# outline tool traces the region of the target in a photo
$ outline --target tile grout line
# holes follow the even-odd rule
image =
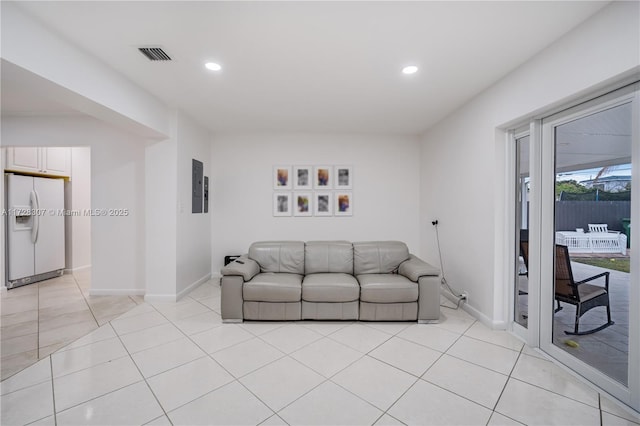
[[[119,335],[112,325],[110,320],[108,323],[116,335],[121,344],[129,357],[129,358],[139,373],[142,379],[161,409],[164,415],[169,421],[173,426],[173,422],[170,419],[164,407],[161,403],[157,396],[149,384],[146,378],[133,358],[131,354]],[[134,382],[128,386],[135,384]],[[149,420],[152,421],[156,418]],[[135,383],[140,383],[139,381]],[[162,416],[158,416],[157,418]]]
[[[337,383],[330,379],[327,380],[354,396],[370,405],[376,409],[382,412],[380,416],[376,420],[376,422],[380,420],[385,414],[395,419],[395,417],[387,412],[411,389],[420,381],[420,378],[416,378],[416,380],[395,400],[393,402],[387,409],[382,409],[378,407],[371,402],[356,394],[351,391],[338,383]],[[404,422],[400,421],[401,423],[405,424]]]
[[[520,349],[519,354],[508,376],[507,375],[486,367],[467,360],[465,360],[448,353],[448,352],[463,336],[480,342],[492,344],[494,346],[516,352],[509,348],[469,336],[465,334],[472,326],[478,322],[476,319],[463,333],[461,333],[458,339],[448,347],[446,351],[442,353],[440,357],[427,369],[419,379],[424,381],[443,390],[459,397],[467,400],[479,406],[487,409],[492,412],[487,421],[488,423],[491,419],[491,418],[509,380],[512,371],[514,370],[523,348]],[[507,379],[500,395],[497,399],[493,409],[487,407],[471,399],[452,391],[437,384],[429,381],[422,377],[445,355],[446,355],[470,364],[507,377]]]
[[[432,348],[428,348],[434,350],[441,353],[438,357],[425,371],[409,388],[398,397],[384,413],[394,418],[396,418],[387,412],[401,399],[401,398],[405,396],[408,391],[412,388],[421,380],[432,385],[444,390],[452,394],[457,396],[468,400],[474,403],[483,407],[482,405],[452,391],[430,382],[422,378],[429,371],[447,352],[464,334],[460,334],[456,340],[450,345],[445,352],[441,352]],[[471,327],[475,322],[475,321],[469,326]],[[395,336],[401,339],[403,338],[399,336]],[[421,345],[419,345],[425,347],[427,346]],[[418,343],[409,341],[413,343]]]
[[[202,350],[215,362],[231,376],[235,380],[231,382],[213,390],[202,396],[196,399],[202,398],[204,396],[219,389],[224,386],[226,386],[231,383],[236,382],[252,395],[261,403],[274,413],[260,423],[263,423],[274,415],[276,415],[280,418],[276,411],[243,383],[239,379],[244,377],[258,370],[274,363],[284,358],[290,356],[274,346],[263,340],[258,336],[243,328],[241,328],[254,336],[252,337],[260,340],[284,354],[284,355],[258,368],[239,377],[237,377],[233,374],[224,366],[213,357],[214,353],[233,347],[248,341],[251,339],[248,339],[225,348],[223,348],[218,351],[211,353],[209,353],[200,346],[188,336],[187,337],[197,346]]]
[[[105,339],[94,343],[102,342],[109,340],[118,338],[123,346],[127,354],[117,358],[110,360],[75,371],[57,377],[63,377],[93,368],[111,362],[111,361],[123,359],[128,356],[132,359],[133,364],[138,368],[128,352],[126,347],[119,338],[119,336],[109,321],[108,323],[114,332],[116,336],[111,338]],[[66,411],[70,409],[118,391],[142,381],[138,381],[119,388],[87,400],[66,408],[60,412]],[[53,354],[48,355],[50,360],[52,387],[54,386],[53,382],[55,378],[53,373],[52,356]],[[57,423],[57,414],[55,411],[55,398],[54,400],[54,414],[56,417],[56,425]],[[79,347],[85,347],[94,344],[90,343]],[[161,404],[159,404],[163,410],[164,412],[164,409]],[[146,381],[143,375],[140,376]]]
[[[60,413],[67,411],[71,409],[103,397],[121,390],[133,385],[141,382],[146,380],[140,372],[142,378],[143,379],[132,383],[118,388],[100,395],[91,398],[87,400],[71,406],[64,409]],[[135,367],[139,370],[137,366],[131,357],[131,356],[128,352],[127,355],[107,361],[79,370],[57,377],[63,377],[93,368],[101,365],[106,364],[112,361],[119,360],[123,359],[129,356]],[[162,410],[165,412],[164,407],[158,402]],[[116,332],[116,338],[119,337]],[[152,390],[152,394],[156,397]],[[122,342],[120,343],[124,346]],[[157,417],[162,417],[161,415]],[[123,348],[126,350],[126,347]],[[155,420],[151,419],[150,421]],[[110,338],[109,340],[114,338]],[[165,414],[166,417],[166,411]],[[109,324],[110,326],[110,321]],[[52,379],[53,381],[53,376]],[[56,415],[57,417],[57,412]]]
[[[51,355],[49,355],[49,360],[51,376],[52,397],[53,403],[53,407],[54,425],[57,426],[57,416],[55,400],[55,389],[54,380],[53,367],[53,363]]]
[[[520,359],[523,354],[524,349],[524,345],[523,345],[514,364],[509,373],[506,380],[501,392],[496,401],[492,410],[492,413],[488,421],[489,422],[493,416],[493,414],[497,412],[497,413],[506,417],[511,418],[503,414],[496,411],[496,409],[505,391],[508,384],[512,377],[513,372],[515,369]],[[513,419],[511,420],[518,421]]]
[[[511,377],[508,379],[520,382],[547,392],[561,397],[594,409],[599,410],[599,408],[595,406],[589,404],[583,401],[578,400],[572,397],[564,395],[552,390],[547,389],[539,385],[537,385],[515,377]],[[589,388],[586,384],[585,386],[599,395],[599,392]]]
[[[137,381],[132,383],[118,388],[100,395],[96,396],[66,408],[59,413],[62,413],[71,409],[95,400],[96,400],[105,396],[119,391],[135,384],[140,383],[144,380],[146,381],[143,375],[141,373],[142,380]],[[107,361],[79,370],[66,374],[62,376],[58,376],[58,378],[63,377],[93,368],[114,361],[123,359],[131,355],[127,355]],[[132,361],[137,369],[137,365]],[[161,404],[159,404],[162,409],[164,410]],[[154,420],[153,418],[149,421]]]
[[[391,417],[395,419],[396,418],[388,413],[388,409],[389,409],[395,405],[399,399],[403,397],[413,386],[421,380],[421,377],[417,377],[411,373],[405,372],[416,378],[412,385],[410,386],[393,402],[387,410],[383,410],[378,407],[370,402],[359,396],[337,383],[332,380],[335,376],[360,360],[367,356],[377,360],[378,359],[374,357],[369,355],[370,353],[390,340],[394,337],[399,337],[397,335],[412,325],[410,325],[404,329],[399,331],[395,334],[386,333],[374,327],[368,327],[370,328],[388,335],[390,336],[388,338],[365,353],[359,358],[343,368],[307,392],[306,392],[294,400],[278,411],[278,414],[287,407],[294,403],[310,392],[327,382],[330,382],[335,385],[341,388],[355,397],[363,401],[369,405],[382,412],[382,413],[376,420],[376,422],[385,415],[389,415]],[[329,334],[330,335],[323,336],[333,341],[340,344],[345,344],[330,337],[333,334],[348,327],[350,327],[346,326]],[[307,366],[294,358],[290,357],[291,358],[307,368],[309,368],[313,371],[316,371],[311,368]],[[440,355],[429,368],[437,362],[444,354],[442,351]],[[390,365],[391,367],[403,372],[405,371],[394,366]],[[315,341],[303,346],[304,347],[311,345]],[[357,324],[361,322],[357,321],[349,325]],[[456,340],[457,341],[462,335],[461,333]],[[448,390],[447,390],[455,395],[460,396]],[[454,342],[449,347],[453,346]],[[350,348],[353,349],[347,345],[344,345]],[[378,360],[378,361],[383,362],[385,361]],[[423,373],[424,375],[428,369]],[[419,345],[425,347],[427,346],[421,345]],[[450,332],[456,334],[458,333]],[[390,364],[384,363],[388,365]],[[290,354],[286,355],[289,356]]]
[[[598,407],[594,407],[594,406],[587,403],[566,395],[561,394],[555,391],[547,389],[539,385],[531,383],[513,376],[512,375],[522,355],[529,356],[529,355],[523,353],[524,345],[522,350],[521,350],[517,360],[509,374],[508,379],[503,390],[503,391],[498,399],[494,408],[494,412],[504,392],[509,381],[513,380],[520,382],[547,392],[567,399],[594,409],[598,409],[601,418],[602,416],[602,411],[600,407],[600,393],[594,390],[598,396]],[[505,415],[499,412],[497,413],[504,416]]]
[[[277,414],[272,408],[263,401],[249,389],[237,378],[227,369],[214,358],[212,357],[212,353],[209,353],[196,342],[191,339],[192,338],[174,324],[172,320],[166,317],[162,312],[158,310],[155,306],[151,305],[153,308],[155,310],[175,327],[190,341],[197,347],[205,353],[205,356],[197,359],[201,359],[207,357],[213,361],[228,374],[233,378],[233,380],[207,392],[206,393],[195,398],[176,407],[172,411],[177,410],[222,388],[234,382],[236,382],[243,387],[255,397],[259,401],[267,407],[273,414],[264,420],[266,420],[275,414]],[[170,419],[165,409],[162,405],[158,399],[158,402],[165,413],[170,422],[173,424]],[[230,346],[232,347],[249,340],[249,339],[242,341]],[[177,366],[165,371],[170,371],[181,366]],[[196,360],[191,361],[181,365],[186,365]],[[212,311],[213,311],[209,306],[203,305]],[[206,330],[202,332],[209,331]],[[155,398],[155,392],[154,395]]]
[[[259,401],[274,413],[269,418],[276,414],[280,418],[282,417],[278,414],[284,409],[300,399],[301,398],[314,390],[326,382],[330,381],[338,386],[340,386],[329,379],[320,374],[311,368],[302,363],[288,354],[283,352],[284,355],[250,372],[249,372],[238,378],[228,370],[213,357],[213,353],[209,353],[201,347],[181,330],[180,330],[183,334],[211,358],[215,362],[229,374],[229,375],[235,379],[233,380],[243,387],[250,393]],[[250,374],[256,371],[274,363],[284,358],[288,358],[298,363],[304,367],[309,369],[317,374],[323,378],[323,381],[318,384],[311,389],[299,396],[295,399],[280,409],[281,410],[276,411],[264,401],[243,383],[240,380],[240,378],[245,377]],[[305,327],[306,330],[312,331],[317,334],[321,336],[320,338],[308,343],[299,348],[294,351],[295,352],[304,348],[314,343],[323,338],[329,336],[325,336],[320,333],[316,332]],[[210,391],[203,395],[176,408],[177,409],[186,405],[211,393],[233,382],[228,383]],[[272,347],[281,352],[281,350],[273,345],[267,341],[261,338],[262,335],[256,335],[252,333],[247,330],[246,331],[253,335],[253,338],[257,338],[266,344]],[[239,345],[252,339],[247,339],[225,348],[221,349],[217,352]],[[361,398],[354,394],[357,397],[377,409],[374,405],[367,401]],[[278,330],[283,327],[279,327],[264,334],[268,334],[269,332]],[[358,359],[361,359],[368,354],[365,353]],[[174,322],[165,316],[166,319],[172,323]],[[158,311],[163,316],[162,312]],[[390,338],[394,336],[389,336]],[[345,369],[339,370],[341,371]],[[383,344],[384,342],[380,343]],[[349,364],[352,365],[353,363]]]
[[[290,423],[287,422],[280,416],[276,413],[274,413],[274,414],[256,425],[259,426],[263,425],[270,419],[275,416],[276,417],[286,424],[287,426],[291,426]]]
[[[603,426],[603,420],[602,405],[601,396],[599,392],[598,393],[598,404],[599,412],[600,426]]]
[[[500,375],[509,377],[508,376],[508,374],[492,369],[472,361],[467,360],[455,355],[449,354],[445,352],[447,355],[460,361],[462,361],[481,368],[485,369],[494,373],[500,374]],[[518,357],[517,359],[516,357],[516,363],[517,361]]]
[[[116,333],[117,336],[128,336],[137,333],[155,329],[166,326],[168,324],[157,324],[146,328],[127,333],[122,334]],[[132,353],[132,355],[152,349],[156,348],[160,346],[174,342],[182,338],[183,337],[179,337],[165,342],[154,344],[150,346]],[[178,331],[182,332],[179,327],[175,326],[172,322],[171,325],[177,329]]]
[[[511,351],[519,353],[522,349],[516,350],[502,345],[484,340],[483,339],[463,334],[465,337],[471,339],[475,341],[489,344],[503,349],[507,349]],[[524,345],[526,343],[524,342],[519,342]]]
[[[376,422],[380,420],[385,414],[397,420],[394,416],[388,413],[388,412],[401,398],[405,396],[407,392],[415,386],[421,379],[421,377],[417,377],[411,373],[406,372],[417,379],[385,410],[381,410],[382,414],[376,420]],[[365,354],[365,356],[369,356],[374,359],[378,359],[369,354],[374,350],[381,346],[392,338],[395,337],[416,344],[418,343],[404,339],[397,335],[408,329],[406,328],[393,335],[388,339]],[[427,348],[441,353],[436,360],[428,367],[422,375],[426,374],[426,373],[445,353],[436,350],[432,348]],[[399,370],[400,371],[405,371],[381,360],[378,360]],[[365,401],[376,408],[380,410],[379,408],[372,404],[368,401]],[[336,385],[344,388],[339,384],[332,381]],[[419,346],[426,347],[426,346],[418,344]],[[456,341],[463,335],[461,334]],[[347,388],[345,390],[351,393]],[[453,346],[454,342],[449,347]],[[335,377],[335,374],[331,377]],[[353,394],[357,397],[359,396]],[[404,424],[401,420],[400,422]],[[364,399],[359,397],[360,399]]]
[[[90,305],[87,300],[85,295],[76,279],[74,274],[72,273],[71,275],[73,279],[75,284],[83,298],[84,301],[95,322],[97,327],[99,328],[100,326]]]
[[[417,379],[416,380],[385,410],[381,410],[370,402],[365,400],[366,402],[383,412],[376,420],[376,422],[380,420],[385,414],[397,420],[395,417],[388,412],[401,398],[405,396],[407,392],[415,386],[421,379],[425,381],[421,376],[417,377],[411,373],[406,372]],[[424,346],[412,341],[403,338],[397,335],[403,332],[406,328],[394,334],[390,339],[388,339],[365,354],[365,356],[369,356],[374,359],[378,359],[368,354],[370,353],[394,337],[404,340],[435,351],[441,353],[438,357],[425,371],[422,375],[426,374],[432,366],[436,364],[442,357],[447,352],[441,352],[432,348]],[[405,371],[381,360],[378,360],[400,371]],[[447,348],[447,350],[457,342],[462,336],[461,333],[456,340]],[[340,387],[353,394],[353,393],[343,387],[339,384],[331,380],[335,384]],[[364,400],[357,395],[353,395],[363,400]],[[332,376],[332,378],[335,377],[337,373]],[[460,396],[450,391],[449,391],[455,395]],[[405,423],[399,420],[403,424]]]

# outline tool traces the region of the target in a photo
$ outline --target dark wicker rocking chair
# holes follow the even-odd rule
[[[609,272],[602,273],[577,282],[574,281],[569,254],[567,246],[560,245],[556,245],[555,298],[557,305],[555,313],[563,309],[559,302],[569,303],[576,306],[576,313],[573,332],[569,331],[564,332],[569,335],[584,335],[594,333],[614,324],[611,319],[611,315],[609,297]],[[607,322],[603,325],[587,331],[579,331],[579,321],[581,316],[589,310],[599,306],[605,306],[607,311]],[[520,252],[528,269],[528,241],[521,241],[520,246]],[[602,277],[605,277],[605,287],[588,284],[586,283]]]
[[[555,299],[557,303],[556,313],[562,309],[560,302],[568,303],[576,306],[576,314],[573,332],[565,331],[567,335],[582,335],[594,333],[614,324],[611,318],[611,314],[609,296],[609,272],[602,273],[577,282],[574,281],[569,254],[567,246],[560,245],[556,245],[555,286]],[[579,331],[579,325],[580,317],[589,310],[599,306],[605,306],[607,313],[607,322],[601,326],[585,331]],[[605,286],[603,287],[586,283],[602,277],[605,277]]]

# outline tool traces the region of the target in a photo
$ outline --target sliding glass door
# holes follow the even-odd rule
[[[530,182],[529,167],[530,135],[526,134],[515,136],[516,171],[515,176],[515,217],[516,231],[515,236],[516,260],[514,282],[515,286],[514,291],[513,320],[522,327],[527,328],[529,315],[528,253],[529,231],[529,186]]]
[[[633,224],[640,223],[640,177],[638,171],[640,156],[640,111],[637,84],[600,97],[531,124],[529,136],[512,139],[516,142],[515,252],[516,268],[513,302],[513,329],[527,327],[528,341],[623,402],[640,411],[640,269],[638,252],[640,229]],[[530,155],[522,155],[525,144]]]

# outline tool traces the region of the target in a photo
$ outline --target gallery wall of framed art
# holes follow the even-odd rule
[[[340,165],[275,165],[273,169],[273,215],[277,217],[285,217],[289,216],[306,217],[314,216],[321,217],[338,216],[336,217],[353,216],[353,167]]]

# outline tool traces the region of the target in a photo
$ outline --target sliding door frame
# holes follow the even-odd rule
[[[628,388],[589,365],[579,360],[553,344],[554,286],[555,206],[555,152],[554,129],[558,126],[576,119],[627,103],[632,104],[632,187],[638,195],[640,186],[640,83],[635,83],[578,104],[544,118],[529,121],[530,149],[529,155],[530,185],[529,199],[530,203],[529,218],[529,309],[528,328],[521,327],[514,319],[515,285],[511,282],[510,311],[510,329],[533,347],[539,348],[548,355],[624,403],[640,412],[640,258],[637,254],[640,243],[640,226],[631,227],[631,245],[636,248],[631,260],[629,299],[629,337]],[[516,253],[515,236],[516,193],[515,186],[517,168],[514,164],[516,160],[515,140],[525,134],[520,131],[509,131],[507,135],[507,154],[510,159],[511,182],[507,201],[511,207],[512,250],[513,258],[509,276],[515,278]],[[632,196],[631,207],[631,223],[640,223],[640,195]]]

